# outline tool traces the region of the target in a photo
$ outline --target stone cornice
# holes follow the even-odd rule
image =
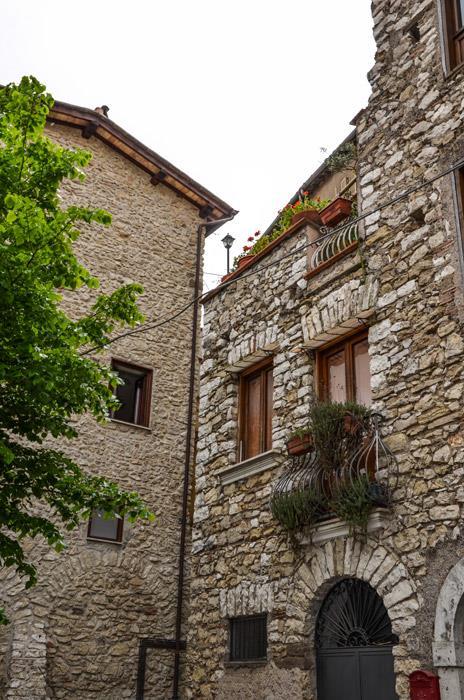
[[[338,518],[333,518],[325,522],[314,525],[307,532],[298,537],[299,543],[303,545],[309,544],[316,545],[322,544],[328,541],[336,538],[349,536],[350,532],[349,525],[345,522]],[[369,516],[367,527],[367,532],[369,533],[384,529],[388,526],[391,518],[391,512],[383,508],[378,508],[373,510]]]
[[[233,464],[222,469],[217,472],[222,485],[230,484],[278,466],[284,461],[286,457],[276,450],[271,450],[238,463]]]

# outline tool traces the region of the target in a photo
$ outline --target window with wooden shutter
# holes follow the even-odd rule
[[[112,369],[116,371],[123,383],[116,388],[116,395],[121,405],[117,410],[112,413],[112,418],[121,421],[147,427],[150,421],[152,378],[152,370],[125,362],[114,360],[112,362]]]
[[[464,62],[464,0],[443,0],[444,22],[446,33],[445,37],[447,49],[449,67],[451,70]]]
[[[243,372],[240,379],[240,405],[239,428],[239,462],[270,450],[272,446],[272,408],[273,386],[273,368],[271,360],[265,360]]]
[[[354,401],[369,407],[372,401],[370,368],[369,359],[367,330],[360,334],[353,335],[317,353],[318,392],[321,399],[326,401],[339,402]]]

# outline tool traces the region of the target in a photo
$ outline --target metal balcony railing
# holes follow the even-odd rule
[[[357,223],[350,223],[338,230],[334,231],[333,235],[325,237],[320,243],[316,242],[316,247],[310,261],[310,265],[311,269],[316,269],[326,262],[345,250],[350,246],[358,241],[358,227]]]
[[[340,436],[335,445],[328,445],[327,449],[315,447],[305,454],[289,458],[286,469],[274,487],[271,498],[271,508],[275,515],[280,506],[285,507],[286,500],[300,511],[297,525],[309,524],[325,517],[330,513],[330,505],[342,492],[359,483],[365,483],[367,492],[373,506],[389,506],[392,492],[396,486],[398,478],[398,464],[394,455],[382,439],[381,432],[382,415],[373,413],[368,418],[358,419],[354,418],[351,431]]]

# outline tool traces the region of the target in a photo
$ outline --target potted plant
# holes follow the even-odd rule
[[[318,197],[313,199],[306,190],[294,204],[287,204],[280,213],[281,215],[277,225],[283,232],[303,219],[321,226],[321,220],[319,212],[327,206],[329,200],[322,200]]]
[[[253,246],[247,245],[243,245],[243,252],[236,256],[234,259],[232,271],[233,272],[238,269],[242,268],[249,264],[249,262],[253,259],[255,255],[255,251],[253,250]],[[247,239],[250,241],[250,238]]]
[[[296,430],[291,434],[287,444],[287,448],[289,455],[298,456],[309,452],[313,446],[313,437],[309,427]]]
[[[352,212],[352,201],[343,197],[337,197],[324,208],[320,213],[320,217],[324,225],[329,226],[334,226],[344,219],[348,218]]]
[[[237,264],[237,269],[241,269],[249,264],[254,257],[254,254],[246,254],[248,255],[241,256],[238,261]]]

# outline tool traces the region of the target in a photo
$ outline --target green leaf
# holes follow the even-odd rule
[[[0,90],[0,355],[0,567],[14,567],[29,588],[37,579],[36,569],[27,559],[22,543],[28,538],[40,538],[58,553],[66,546],[62,533],[74,528],[96,508],[108,513],[130,513],[131,517],[151,521],[152,516],[138,495],[100,477],[88,474],[58,449],[45,449],[42,443],[50,438],[73,440],[77,436],[75,417],[86,413],[103,422],[117,403],[112,391],[116,378],[107,365],[84,353],[89,347],[104,348],[114,328],[134,325],[143,319],[136,300],[143,289],[137,284],[125,285],[109,294],[95,293],[100,281],[78,261],[73,246],[80,236],[82,224],[96,236],[101,236],[100,226],[111,224],[111,215],[103,209],[78,205],[64,206],[59,194],[65,179],[82,180],[92,154],[77,148],[65,148],[43,135],[47,116],[54,100],[36,78],[25,76],[18,85],[10,84]],[[78,320],[68,314],[61,302],[64,289],[72,300],[74,290],[87,286],[92,308],[87,314],[80,306],[80,296],[75,305],[80,314]],[[40,505],[38,512],[54,514],[46,517],[31,515],[31,503]],[[0,608],[0,624],[6,624],[6,615]]]

